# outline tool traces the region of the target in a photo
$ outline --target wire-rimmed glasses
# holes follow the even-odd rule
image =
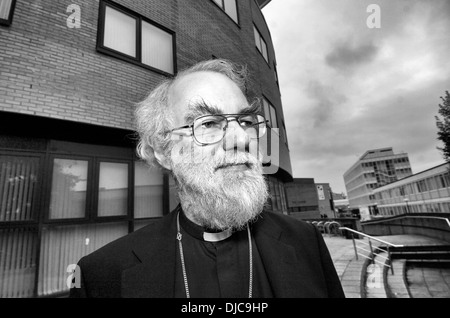
[[[172,132],[183,129],[192,128],[192,134],[196,142],[203,145],[216,143],[221,141],[225,135],[228,126],[228,122],[233,121],[237,121],[242,129],[244,130],[251,139],[257,139],[263,137],[267,129],[265,116],[257,114],[222,114],[220,115],[205,115],[198,117],[194,120],[193,124],[175,128],[170,131]]]

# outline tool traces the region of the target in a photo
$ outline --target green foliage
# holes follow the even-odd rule
[[[437,138],[439,140],[443,143],[443,147],[437,147],[439,151],[441,151],[444,159],[446,162],[450,162],[450,95],[447,90],[445,97],[440,97],[444,103],[439,104],[439,111],[438,109],[439,116],[435,116],[436,121],[436,125],[438,129]]]

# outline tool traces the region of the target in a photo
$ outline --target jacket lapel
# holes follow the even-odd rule
[[[265,268],[275,298],[303,297],[311,297],[311,280],[306,273],[309,271],[304,269],[309,266],[303,260],[298,258],[296,254],[296,247],[286,242],[283,236],[283,231],[276,223],[272,221],[267,213],[263,213],[261,218],[256,223],[254,227],[254,237]]]
[[[174,296],[174,287],[176,247],[176,226],[174,218],[176,215],[176,210],[165,217],[160,224],[150,227],[148,235],[142,235],[137,238],[133,245],[133,254],[142,262],[122,272],[122,297],[129,298],[157,298],[162,297],[166,298]]]

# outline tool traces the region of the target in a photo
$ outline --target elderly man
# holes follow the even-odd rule
[[[261,156],[256,152],[258,140],[266,131],[266,123],[257,103],[249,103],[244,93],[246,81],[245,70],[225,60],[213,60],[200,63],[178,74],[176,78],[165,81],[152,91],[146,99],[137,106],[136,121],[140,138],[138,154],[148,162],[171,172],[177,186],[180,205],[167,216],[137,231],[109,244],[80,260],[81,287],[70,289],[72,297],[304,297],[344,297],[342,287],[321,234],[311,225],[283,215],[264,211],[268,193],[262,170]]]

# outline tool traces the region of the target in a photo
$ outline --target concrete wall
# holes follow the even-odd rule
[[[395,217],[383,220],[371,221],[361,223],[361,226],[364,233],[376,236],[410,234],[427,236],[445,241],[450,243],[450,227],[445,218],[449,218],[450,214],[446,213],[441,215],[412,215]]]

